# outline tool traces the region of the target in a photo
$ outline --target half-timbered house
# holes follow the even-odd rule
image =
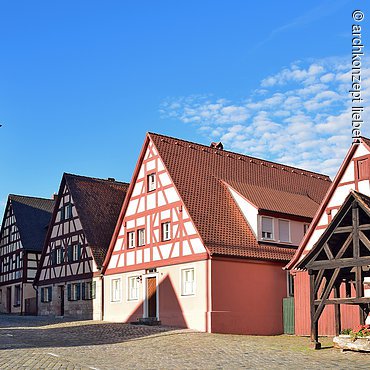
[[[301,268],[296,268],[299,264],[318,242],[320,238],[329,226],[351,191],[354,190],[367,196],[370,196],[370,139],[362,137],[359,143],[352,144],[341,166],[317,212],[308,231],[291,261],[289,263],[286,268],[291,270],[294,276],[295,292],[295,333],[299,335],[309,335],[311,331],[310,308],[310,277],[307,271],[301,271]],[[335,335],[337,326],[335,320],[335,305],[327,305],[320,315],[320,319],[318,323],[318,332],[323,335]],[[350,305],[344,305],[341,310],[341,318],[340,327],[347,328],[359,325],[361,316],[358,308]],[[342,284],[338,293],[342,297],[347,295],[345,284]],[[363,281],[366,295],[370,293],[367,289],[368,281]]]
[[[89,319],[101,319],[103,307],[102,294],[102,281],[101,269],[118,216],[129,185],[110,179],[106,180],[74,175],[65,173],[62,178],[56,203],[44,246],[40,264],[35,281],[38,291],[38,311],[40,315],[68,316]]]
[[[5,313],[30,314],[36,314],[36,292],[33,288],[33,284],[41,254],[46,233],[54,205],[54,200],[18,195],[9,195],[4,214],[0,235],[0,312]]]
[[[142,321],[160,321],[165,324],[212,332],[263,334],[277,334],[283,332],[282,301],[289,293],[287,273],[281,268],[291,259],[331,182],[327,176],[223,150],[222,143],[212,143],[210,147],[161,135],[149,133],[146,138],[104,264],[105,320],[129,322]]]

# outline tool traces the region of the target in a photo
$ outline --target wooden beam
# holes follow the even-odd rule
[[[358,231],[359,223],[359,213],[358,204],[355,200],[352,204],[352,211],[353,241],[353,257],[357,259],[360,255],[359,238],[359,229]]]
[[[353,227],[351,226],[346,226],[342,227],[337,227],[334,232],[333,234],[347,233],[352,232]]]
[[[363,224],[358,227],[358,229],[363,231],[364,230],[370,230],[370,224]]]
[[[350,245],[352,241],[353,233],[351,233],[347,238],[340,249],[335,257],[337,259],[341,258],[347,249],[349,245]]]
[[[316,296],[315,291],[315,275],[312,270],[311,272],[310,270],[310,305],[311,327],[311,335],[310,337],[312,345],[314,349],[319,349],[321,348],[321,344],[318,340],[318,319],[315,319],[315,300]]]
[[[323,279],[325,270],[323,268],[321,271],[320,269],[315,280],[314,285],[314,292],[315,296],[317,294],[321,284],[322,280]]]
[[[339,335],[341,331],[341,315],[340,304],[335,304],[335,330],[336,336],[340,336]],[[337,284],[334,288],[334,298],[340,298],[340,284]]]
[[[321,297],[321,301],[318,306],[315,313],[314,318],[315,321],[319,321],[318,320],[321,315],[325,305],[325,300],[327,300],[339,274],[340,270],[340,268],[336,268],[332,275],[330,280],[327,284],[323,293]]]
[[[370,242],[368,238],[366,236],[362,231],[359,231],[359,237],[362,242],[366,247],[370,252]]]
[[[343,268],[348,267],[365,266],[370,265],[370,257],[358,257],[356,258],[345,258],[332,260],[320,261],[315,261],[311,263],[307,264],[307,268],[314,270],[328,269]]]
[[[328,244],[326,242],[324,245],[324,249],[329,259],[329,260],[333,260],[334,258],[334,257],[330,249]]]
[[[328,305],[329,304],[351,304],[356,305],[361,304],[365,304],[369,303],[370,305],[370,297],[363,297],[359,298],[353,297],[351,298],[332,298],[324,300],[324,304]],[[315,299],[315,305],[319,305],[322,301],[321,299],[317,299],[316,301]]]

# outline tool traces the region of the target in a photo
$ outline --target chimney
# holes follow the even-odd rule
[[[210,147],[213,148],[221,150],[223,150],[224,147],[223,146],[222,142],[211,142]]]
[[[57,199],[58,195],[58,194],[54,192],[52,195],[51,199],[55,201]]]
[[[111,182],[115,182],[115,178],[108,177],[107,180]]]

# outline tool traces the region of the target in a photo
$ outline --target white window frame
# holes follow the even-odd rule
[[[79,260],[79,256],[80,257],[78,252],[79,250],[79,244],[77,243],[78,244],[73,244],[72,247],[72,259],[74,262]]]
[[[43,289],[43,296],[44,298],[43,303],[47,303],[51,301],[49,294],[49,287],[44,287],[40,289]]]
[[[165,222],[164,221],[161,225],[162,241],[167,241],[171,240],[171,222],[169,221]],[[167,230],[164,229],[167,228]]]
[[[56,248],[56,263],[57,265],[62,264],[62,248],[58,247],[60,248]]]
[[[150,192],[155,190],[156,188],[156,173],[152,173],[147,175],[147,191]]]
[[[291,224],[290,220],[284,219],[280,219],[279,217],[278,222],[279,239],[279,242],[286,243],[291,243]],[[288,240],[286,241],[281,240],[280,231],[280,223],[281,221],[289,223],[288,224]]]
[[[112,279],[111,280],[111,302],[121,302],[122,293],[121,290],[122,285],[121,282],[121,278],[114,278]],[[116,282],[118,284],[115,286]]]
[[[139,280],[138,282],[139,276],[129,276],[127,279],[127,300],[130,301],[135,301],[139,300]],[[133,288],[131,284],[132,280],[134,282],[134,286]]]
[[[87,281],[89,282],[85,282],[85,289],[84,287],[85,293],[85,298],[83,299],[87,300],[91,300],[92,298],[92,292],[93,282],[91,281]]]
[[[260,220],[261,230],[261,238],[265,240],[276,240],[274,239],[275,237],[274,223],[274,219],[273,217],[265,216],[261,216],[261,222]],[[263,221],[264,217],[266,219],[270,219],[272,224],[272,233],[271,237],[267,237],[263,236],[264,231],[263,230]]]
[[[77,293],[78,289],[77,288],[79,284],[77,283],[72,283],[71,286],[71,301],[76,301],[78,300],[78,296]],[[81,290],[81,287],[80,288]]]
[[[71,219],[73,215],[72,209],[72,205],[73,204],[69,203],[64,206],[64,219],[66,220]]]
[[[145,238],[146,234],[145,232],[145,228],[140,228],[142,229],[138,229],[137,232],[138,239],[137,244],[139,247],[144,246],[145,246],[146,242]]]
[[[180,270],[181,274],[181,280],[180,278],[181,284],[181,296],[194,296],[196,292],[196,285],[195,268],[193,267],[188,267]],[[193,272],[193,281],[187,281],[185,280],[186,274],[189,270]],[[191,283],[191,285],[186,284]],[[188,287],[190,286],[190,290]]]
[[[134,248],[135,246],[135,231],[129,231],[127,234],[127,244],[128,248]]]

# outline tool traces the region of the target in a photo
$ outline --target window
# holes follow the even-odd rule
[[[139,229],[138,232],[138,246],[144,246],[145,244],[145,229]]]
[[[269,217],[262,217],[262,238],[265,239],[273,239],[273,219]]]
[[[136,277],[129,277],[128,280],[128,300],[138,300],[139,296],[139,292],[138,279],[140,277],[134,276]]]
[[[63,261],[63,255],[62,250],[63,249],[60,248],[56,249],[56,264],[61,264]]]
[[[167,241],[171,239],[170,228],[170,222],[164,222],[166,223],[162,223],[162,241]]]
[[[308,224],[304,224],[303,226],[303,230],[304,236],[306,234],[308,230],[310,225]]]
[[[82,284],[82,299],[85,300],[91,300],[96,298],[96,282],[94,281],[92,282],[86,282]]]
[[[290,222],[286,220],[278,220],[279,228],[279,241],[282,242],[290,242]]]
[[[152,191],[156,189],[156,182],[155,173],[151,174],[150,173],[147,177],[147,188],[148,192]]]
[[[72,218],[72,204],[68,204],[64,206],[60,209],[61,216],[60,217],[61,221],[66,220]]]
[[[20,285],[16,285],[15,287],[14,294],[14,304],[15,308],[16,306],[20,306],[21,294],[21,287]]]
[[[72,255],[73,261],[78,261],[80,259],[81,255],[81,245],[79,244],[74,244],[72,247]]]
[[[41,302],[51,302],[52,300],[52,286],[48,287],[41,288]]]
[[[128,232],[128,238],[127,236],[128,242],[128,248],[132,248],[135,247],[135,232],[131,231],[133,232]]]
[[[182,295],[194,295],[195,293],[195,287],[194,272],[194,268],[191,268],[187,269],[183,269],[181,274],[182,284]]]
[[[78,283],[67,284],[67,292],[68,300],[71,301],[75,301],[80,300],[81,289],[81,285],[82,284]]]
[[[111,282],[111,301],[114,302],[119,302],[121,299],[121,279],[112,279]]]
[[[358,179],[360,180],[365,179],[369,179],[369,159],[367,158],[360,160],[357,161],[357,171]]]

